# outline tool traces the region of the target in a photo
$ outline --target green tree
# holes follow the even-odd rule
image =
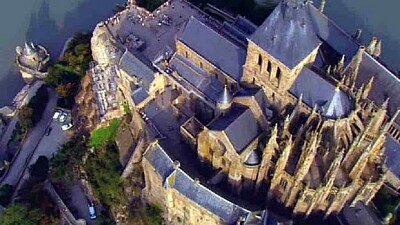
[[[145,219],[144,219],[147,225],[158,225],[162,224],[162,220],[161,211],[160,207],[156,205],[148,205],[146,208],[145,215]]]
[[[11,200],[13,190],[13,186],[8,184],[6,184],[0,187],[0,205],[4,207],[5,207],[10,203],[12,199]]]
[[[19,109],[18,114],[19,123],[23,128],[28,129],[32,127],[33,127],[34,122],[33,121],[33,110],[31,107],[27,106],[23,106]]]
[[[46,190],[44,189],[43,182],[38,180],[34,178],[28,178],[22,185],[20,189],[16,198],[16,201],[25,205],[30,209],[36,209],[40,210],[41,215],[40,220],[40,224],[59,224],[59,210],[52,200],[52,199]]]
[[[40,180],[44,180],[47,178],[49,171],[49,160],[44,156],[40,156],[37,160],[29,169],[30,175]]]
[[[90,154],[86,161],[85,168],[95,196],[104,204],[110,206],[114,206],[124,202],[126,200],[125,197],[122,184],[124,182],[120,179],[120,175],[122,171],[122,167],[119,162],[119,157],[117,147],[113,144],[107,144],[109,145],[104,145],[100,148],[96,149],[96,154]]]
[[[74,95],[75,94],[76,86],[76,85],[72,83],[68,83],[66,84],[60,84],[56,89],[57,94],[64,98],[68,98]]]
[[[68,186],[72,184],[75,179],[75,175],[73,169],[82,164],[82,159],[86,151],[86,144],[81,137],[74,137],[68,142],[63,145],[60,150],[50,161],[51,175],[51,179],[56,182],[64,184]]]
[[[22,204],[13,204],[11,205],[5,209],[3,214],[0,218],[0,224],[5,225],[38,225],[40,222],[41,214],[39,210],[29,210],[28,207]]]

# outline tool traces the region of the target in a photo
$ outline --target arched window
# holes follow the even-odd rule
[[[185,58],[188,58],[188,53],[189,52],[185,51]]]
[[[262,65],[262,63],[263,59],[262,61],[262,57],[263,56],[259,55],[258,60],[258,64],[261,68]]]
[[[282,75],[281,69],[278,67],[276,75],[276,77],[279,81],[280,80]]]
[[[203,69],[203,64],[204,63],[200,62],[200,68]]]
[[[268,73],[271,74],[272,69],[272,65],[270,61],[268,61],[267,68]]]

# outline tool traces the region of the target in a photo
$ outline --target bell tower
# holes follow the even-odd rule
[[[248,38],[247,55],[246,62],[243,68],[243,75],[241,81],[243,85],[262,87],[268,97],[279,104],[284,101],[283,97],[290,88],[304,66],[315,61],[321,41],[316,36],[314,30],[313,25],[309,18],[308,8],[310,3],[305,3],[298,0],[283,0],[257,30]]]

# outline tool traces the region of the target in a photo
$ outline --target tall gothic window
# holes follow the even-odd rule
[[[271,74],[272,69],[272,65],[270,61],[268,61],[267,68],[268,73]]]
[[[278,67],[276,75],[276,77],[279,81],[280,80],[282,75],[281,69]]]
[[[280,181],[280,185],[285,191],[287,186],[287,181],[285,179],[281,179]]]
[[[258,60],[258,64],[261,68],[262,65],[262,63],[263,59],[262,61],[262,57],[263,56],[259,55]]]

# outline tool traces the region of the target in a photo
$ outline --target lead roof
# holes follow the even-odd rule
[[[242,67],[245,63],[246,57],[246,50],[234,44],[211,28],[200,21],[196,17],[191,17],[179,38],[182,42],[211,63],[237,81],[240,81],[242,74]]]
[[[290,89],[290,92],[298,98],[302,95],[303,102],[305,102],[311,108],[317,105],[320,110],[321,110],[323,115],[329,118],[340,118],[350,113],[353,108],[352,101],[347,94],[340,90],[336,90],[336,87],[323,78],[308,67],[304,67]]]
[[[232,224],[237,222],[241,216],[247,216],[252,212],[227,200],[199,183],[195,182],[191,177],[180,168],[174,169],[174,164],[172,160],[160,145],[156,144],[149,148],[144,155],[144,157],[155,169],[158,174],[162,177],[165,188],[173,188],[186,197],[219,217],[228,224]],[[265,218],[260,219],[264,220]]]
[[[315,34],[305,4],[294,0],[285,0],[277,6],[272,13],[254,33],[249,39],[291,69],[297,65],[322,43]]]
[[[209,127],[212,130],[223,131],[227,136],[237,153],[241,153],[245,148],[249,144],[258,136],[260,132],[257,121],[255,117],[250,108],[242,105],[234,104],[228,112],[217,119],[210,124]]]

